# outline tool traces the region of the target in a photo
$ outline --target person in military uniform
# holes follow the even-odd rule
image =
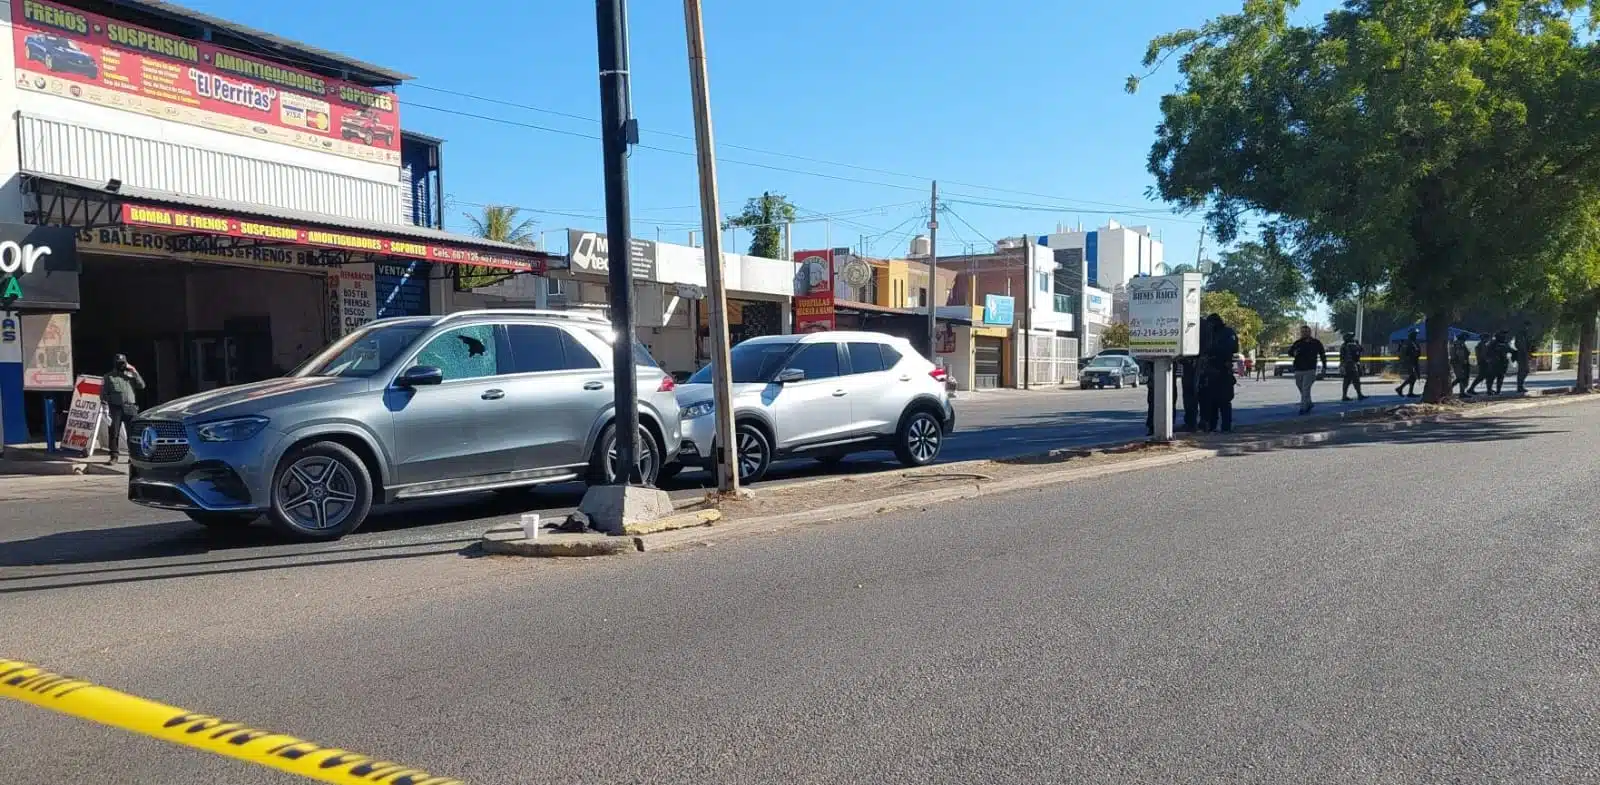
[[[1503,386],[1509,368],[1512,349],[1508,332],[1503,330],[1496,333],[1490,349],[1492,394],[1498,395],[1503,394]]]
[[[1351,400],[1349,395],[1351,387],[1354,387],[1358,400],[1366,400],[1361,385],[1363,347],[1356,341],[1354,332],[1346,332],[1339,351],[1340,367],[1342,378],[1342,400],[1347,402]]]
[[[1517,370],[1517,384],[1516,389],[1518,393],[1527,393],[1526,379],[1531,374],[1534,344],[1532,325],[1530,321],[1524,321],[1522,328],[1516,335],[1516,341],[1515,354]]]
[[[1415,390],[1415,385],[1420,376],[1420,356],[1419,331],[1414,329],[1408,332],[1407,338],[1401,344],[1398,352],[1400,371],[1406,377],[1396,388],[1396,394],[1405,397],[1417,397]]]
[[[1203,392],[1201,421],[1203,430],[1230,432],[1232,424],[1232,404],[1236,382],[1232,357],[1238,352],[1238,340],[1236,332],[1226,324],[1218,314],[1210,314],[1205,320],[1208,343],[1202,348],[1202,362],[1201,383]]]
[[[1466,333],[1457,333],[1450,346],[1449,357],[1454,377],[1453,385],[1459,389],[1459,395],[1464,397],[1468,395],[1468,389],[1470,378],[1470,368],[1471,354],[1466,342]]]
[[[1474,352],[1477,368],[1476,374],[1467,391],[1468,395],[1475,395],[1480,382],[1486,385],[1485,394],[1492,393],[1491,369],[1492,365],[1490,355],[1492,347],[1492,336],[1487,333],[1480,333]]]

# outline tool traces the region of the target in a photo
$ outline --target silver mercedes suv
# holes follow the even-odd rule
[[[182,511],[198,523],[214,527],[243,526],[264,515],[278,529],[298,539],[333,540],[358,528],[375,504],[584,479],[594,485],[616,477],[611,326],[600,317],[582,312],[494,310],[377,320],[332,344],[286,377],[205,392],[149,409],[128,426],[130,462],[129,499],[139,504]],[[636,343],[639,394],[641,471],[649,484],[675,455],[682,438],[673,379]]]

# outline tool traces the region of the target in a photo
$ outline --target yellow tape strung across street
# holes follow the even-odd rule
[[[336,748],[328,748],[290,736],[251,728],[242,724],[169,706],[50,672],[24,662],[0,659],[0,695],[50,710],[170,742],[272,768],[311,779],[341,785],[463,785],[459,780],[434,776],[422,771]]]

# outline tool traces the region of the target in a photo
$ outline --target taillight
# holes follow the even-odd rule
[[[657,392],[671,392],[675,390],[676,384],[672,376],[666,374],[662,379],[658,387]]]
[[[936,381],[942,383],[947,381],[948,375],[944,369],[936,367],[929,372],[930,377]]]

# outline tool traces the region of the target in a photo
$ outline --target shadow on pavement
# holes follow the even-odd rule
[[[1340,434],[1325,442],[1246,450],[1242,453],[1230,453],[1223,457],[1227,457],[1285,450],[1310,450],[1367,446],[1377,444],[1467,444],[1528,439],[1537,436],[1570,433],[1567,429],[1538,427],[1534,421],[1551,417],[1522,415],[1515,417],[1485,417],[1451,420],[1418,426],[1404,427],[1388,431]]]

